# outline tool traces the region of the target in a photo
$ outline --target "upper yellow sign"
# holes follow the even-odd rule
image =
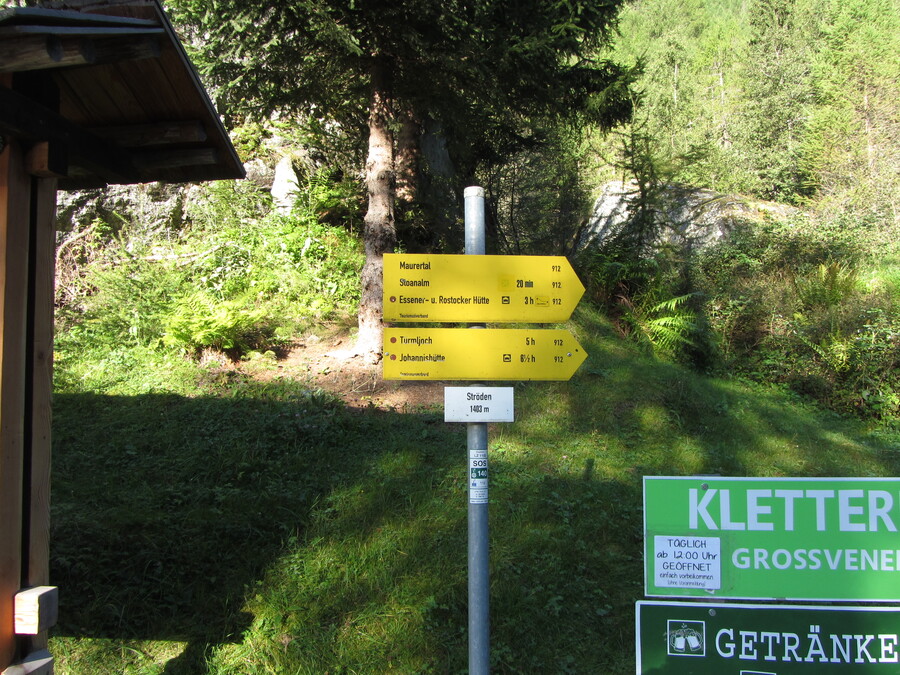
[[[384,284],[383,317],[386,321],[409,322],[506,322],[557,323],[568,319],[584,292],[584,288],[565,256],[448,255],[444,254],[384,254]]]

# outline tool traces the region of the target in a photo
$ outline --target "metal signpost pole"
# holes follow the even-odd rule
[[[468,610],[469,645],[469,675],[489,675],[489,542],[488,519],[488,440],[487,422],[467,423],[467,445],[469,461],[468,476]],[[485,255],[485,219],[484,190],[480,187],[469,187],[464,190],[465,204],[465,254],[470,255]],[[484,328],[484,324],[471,324],[470,328]]]

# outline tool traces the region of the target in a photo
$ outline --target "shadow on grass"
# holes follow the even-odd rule
[[[584,335],[578,336],[590,355],[575,381],[543,386],[531,396],[519,396],[529,404],[520,412],[529,422],[516,430],[533,442],[554,444],[556,438],[605,449],[604,457],[630,470],[622,476],[705,474],[729,476],[893,476],[900,470],[900,448],[897,443],[865,435],[864,426],[777,390],[702,376],[682,367],[633,355],[603,333],[603,325],[594,325],[582,315]],[[535,384],[524,384],[522,389],[537,389]]]
[[[187,642],[187,649],[164,670],[169,674],[206,672],[205,660],[217,645],[240,640],[252,617],[241,611],[249,588],[280,553],[305,538],[313,509],[324,497],[341,486],[361,480],[374,458],[403,444],[402,417],[378,412],[356,413],[298,384],[274,392],[265,387],[222,398],[187,398],[170,395],[118,397],[83,394],[57,394],[54,399],[54,434],[51,579],[60,587],[60,623],[53,635],[128,640],[159,640]]]
[[[298,388],[294,391],[229,398],[187,398],[164,395],[116,397],[81,394],[55,396],[52,579],[61,590],[59,637],[91,638],[110,646],[95,664],[80,664],[77,672],[122,672],[130,659],[133,672],[156,672],[143,661],[143,671],[127,653],[141,640],[187,642],[187,647],[164,666],[166,675],[214,672],[407,672],[460,673],[467,669],[465,426],[443,424],[436,414],[403,415],[376,411],[353,411]],[[630,659],[629,608],[640,588],[640,494],[615,482],[596,480],[589,465],[573,479],[555,471],[523,472],[501,455],[497,457],[492,526],[492,656],[494,672],[626,672]]]
[[[165,666],[166,675],[193,673],[466,672],[466,496],[464,426],[443,424],[438,415],[351,410],[298,384],[276,383],[239,389],[219,397],[57,395],[55,399],[52,558],[51,580],[60,587],[60,635],[127,640],[174,640],[189,646]],[[491,573],[492,671],[498,673],[634,673],[634,601],[642,597],[642,475],[897,475],[900,453],[859,439],[848,425],[782,399],[628,355],[601,337],[581,339],[592,356],[577,378],[566,384],[521,384],[517,393],[518,423],[494,427],[491,433]]]

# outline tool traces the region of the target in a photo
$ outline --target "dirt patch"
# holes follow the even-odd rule
[[[382,365],[357,355],[348,355],[353,343],[345,332],[324,337],[314,336],[302,339],[292,346],[285,356],[272,365],[262,368],[254,367],[253,362],[237,367],[256,378],[292,377],[309,382],[311,386],[317,387],[332,393],[351,407],[374,407],[397,410],[413,410],[443,405],[443,388],[448,383],[441,381],[385,381],[382,377]]]

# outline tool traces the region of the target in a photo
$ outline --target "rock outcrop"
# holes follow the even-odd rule
[[[799,214],[800,210],[791,206],[734,195],[723,194],[704,189],[673,185],[655,191],[647,200],[658,228],[657,237],[660,242],[688,248],[702,248],[722,239],[739,224],[761,222],[768,218],[784,220]],[[603,243],[620,233],[631,217],[640,197],[639,185],[635,182],[612,181],[604,185],[601,195],[595,202],[589,223],[583,230],[577,243],[578,250]]]

